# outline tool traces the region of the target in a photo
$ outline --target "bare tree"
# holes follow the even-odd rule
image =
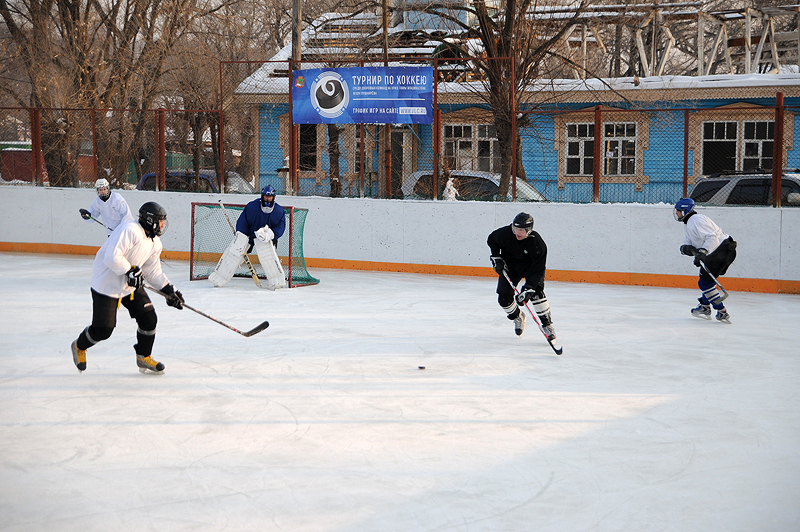
[[[138,161],[144,140],[147,117],[143,111],[135,114],[119,111],[123,109],[150,109],[158,97],[164,62],[193,20],[217,9],[199,7],[197,0],[111,0],[104,2],[89,0],[0,0],[0,13],[13,45],[21,78],[4,84],[4,90],[24,105],[42,109],[42,145],[46,147],[45,162],[52,185],[77,185],[76,155],[80,150],[78,114],[64,109],[106,109],[110,111],[96,116],[102,152],[97,153],[102,166],[112,169],[112,177],[119,182],[131,160]]]

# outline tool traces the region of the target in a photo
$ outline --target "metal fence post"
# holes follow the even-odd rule
[[[776,97],[773,154],[772,183],[772,203],[777,208],[781,207],[781,184],[783,169],[783,141],[784,119],[784,92],[777,92]]]
[[[601,148],[602,140],[602,123],[601,106],[595,106],[594,121],[594,131],[595,129],[593,155],[594,159],[593,164],[593,175],[592,198],[592,202],[599,202],[599,191],[602,162],[602,152]]]

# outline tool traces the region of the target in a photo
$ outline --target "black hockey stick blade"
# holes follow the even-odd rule
[[[255,335],[269,327],[269,322],[265,321],[260,324],[249,331],[242,331],[211,316],[183,302],[182,306],[215,322],[243,336],[248,337]],[[165,293],[148,285],[145,284],[144,287],[149,290],[159,294],[166,298],[169,297]]]
[[[268,321],[264,321],[259,325],[255,327],[249,331],[242,333],[241,334],[246,337],[249,337],[259,333],[269,327],[269,323]]]

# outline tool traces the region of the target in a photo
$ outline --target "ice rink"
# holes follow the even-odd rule
[[[177,311],[153,295],[160,322],[153,357],[167,365],[164,376],[139,374],[133,353],[136,325],[121,308],[113,337],[87,351],[87,371],[77,372],[68,346],[91,320],[90,276],[93,257],[0,253],[0,423],[0,531],[64,531],[511,532],[644,531],[795,532],[800,530],[800,296],[730,292],[731,325],[691,317],[699,290],[560,283],[546,286],[563,355],[556,357],[530,318],[524,335],[518,338],[496,301],[495,279],[312,269],[320,285],[268,292],[241,278],[220,289],[205,281],[188,282],[188,263],[168,260],[163,268],[191,305],[243,331],[269,319],[270,328],[247,339],[188,309]]]

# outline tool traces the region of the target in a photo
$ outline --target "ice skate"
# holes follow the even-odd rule
[[[730,324],[730,316],[726,309],[722,308],[723,309],[718,309],[716,316],[716,320],[717,320],[723,323]]]
[[[514,323],[515,333],[519,336],[523,334],[526,320],[524,313],[520,310],[517,318],[513,319]]]
[[[711,319],[711,309],[710,305],[700,303],[697,307],[691,310],[691,314],[696,317],[709,320]]]
[[[552,342],[556,339],[556,334],[553,325],[549,325],[544,327],[543,326],[543,331],[547,337],[548,340]]]
[[[159,375],[164,373],[165,366],[161,363],[154,360],[149,356],[145,356],[137,355],[137,365],[141,373],[155,374]]]
[[[86,368],[86,351],[77,348],[77,340],[71,344],[71,349],[73,357],[73,360],[78,370],[82,373]]]

